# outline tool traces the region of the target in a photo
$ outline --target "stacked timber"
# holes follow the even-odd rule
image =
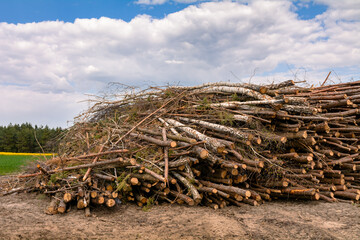
[[[210,83],[192,87],[169,87],[119,95],[117,100],[108,101],[99,100],[85,113],[78,117],[78,122],[66,132],[59,143],[59,156],[37,165],[36,171],[18,177],[27,181],[27,187],[54,196],[46,212],[51,214],[66,212],[72,203],[89,214],[90,206],[104,205],[112,207],[123,202],[134,202],[140,206],[148,206],[155,203],[164,202],[208,206],[215,209],[231,205],[241,206],[245,204],[256,205],[275,199],[296,199],[355,202],[360,198],[359,114],[360,92],[360,81],[312,88],[299,87],[291,80],[276,84],[262,85],[222,82]]]

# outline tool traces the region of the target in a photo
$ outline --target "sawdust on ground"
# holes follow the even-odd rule
[[[84,211],[74,209],[64,215],[46,215],[43,210],[49,203],[49,199],[41,195],[33,193],[29,194],[22,193],[0,197],[0,239],[360,239],[360,210],[359,206],[343,203],[304,202],[272,201],[257,207],[248,206],[240,207],[228,207],[216,210],[201,206],[193,207],[165,204],[154,206],[148,211],[144,211],[140,208],[131,204],[117,206],[111,209],[104,207],[93,209],[91,217],[85,217]]]

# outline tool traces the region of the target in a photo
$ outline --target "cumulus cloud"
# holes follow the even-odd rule
[[[327,5],[330,9],[323,14],[322,18],[330,21],[343,20],[360,20],[360,1],[348,0],[339,1],[335,0],[314,0],[315,3]]]
[[[2,86],[0,89],[0,94],[1,98],[0,107],[1,116],[0,121],[0,125],[17,124],[28,122],[34,124],[46,126],[47,125],[53,127],[59,127],[57,126],[66,127],[71,126],[73,118],[88,107],[86,102],[81,102],[86,99],[82,93],[74,93],[58,94],[49,92],[45,93],[36,92],[23,87],[7,86]]]
[[[341,6],[334,0],[315,0],[319,3],[329,5],[328,10],[314,19],[301,20],[293,10],[294,6],[291,1],[266,1],[258,0],[243,4],[236,1],[216,2],[208,2],[190,6],[183,10],[169,15],[162,19],[154,19],[146,15],[140,15],[128,22],[117,19],[104,18],[96,19],[76,19],[74,23],[66,23],[59,21],[19,24],[0,23],[0,86],[6,89],[7,95],[1,95],[1,99],[10,98],[10,92],[19,93],[13,89],[21,88],[26,90],[30,99],[31,93],[37,96],[51,96],[58,105],[68,106],[73,93],[78,100],[78,93],[95,93],[102,89],[110,82],[120,82],[124,84],[140,86],[152,85],[177,84],[185,85],[212,81],[237,80],[234,75],[242,80],[248,79],[255,69],[257,73],[252,80],[266,80],[262,73],[271,73],[280,64],[286,63],[295,69],[300,68],[306,69],[307,76],[316,76],[320,73],[325,75],[330,69],[341,69],[347,78],[350,70],[358,69],[360,64],[360,22],[356,15],[358,7],[350,1]],[[40,100],[35,103],[45,108],[53,109]],[[161,4],[162,0],[143,0],[143,2]],[[20,108],[25,98],[18,100],[11,98]],[[276,73],[282,81],[281,76],[288,77],[289,72],[283,75]],[[7,105],[2,105],[4,111]]]

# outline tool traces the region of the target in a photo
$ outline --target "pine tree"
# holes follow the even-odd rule
[[[41,126],[39,128],[36,124],[34,128],[30,123],[24,123],[20,125],[16,124],[14,125],[10,124],[5,127],[0,125],[0,151],[13,152],[42,152],[42,147],[45,152],[52,152],[56,151],[56,145],[54,145],[54,139],[61,134],[64,130],[60,128],[50,128],[46,125],[45,127]]]

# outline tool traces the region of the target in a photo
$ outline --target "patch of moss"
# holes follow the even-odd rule
[[[58,181],[56,180],[67,178],[69,174],[69,172],[67,171],[61,171],[63,172],[58,172],[50,175],[50,178],[48,182],[48,186],[49,184],[50,186],[55,184]]]
[[[232,102],[233,101],[240,101],[241,100],[239,96],[235,93],[231,95]]]
[[[149,211],[154,204],[154,199],[153,197],[149,197],[147,200],[147,202],[145,206],[143,206],[142,210],[146,212]]]
[[[218,114],[220,121],[222,125],[228,125],[233,126],[234,124],[234,119],[235,121],[234,115],[228,112],[226,112],[220,111]]]

